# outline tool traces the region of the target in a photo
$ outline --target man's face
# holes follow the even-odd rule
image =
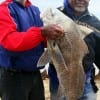
[[[89,4],[89,1],[91,0],[68,0],[68,2],[73,10],[74,12],[81,13],[85,11]]]

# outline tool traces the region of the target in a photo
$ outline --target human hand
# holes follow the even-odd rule
[[[64,35],[64,30],[60,27],[54,24],[52,24],[47,26],[41,27],[42,35],[46,37],[47,38],[51,39],[55,39]]]

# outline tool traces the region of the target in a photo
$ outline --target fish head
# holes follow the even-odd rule
[[[51,8],[49,8],[47,9],[40,14],[40,18],[41,18],[44,24],[44,25],[48,25],[48,23],[51,24],[55,23],[53,21],[54,17],[55,17],[53,12]]]

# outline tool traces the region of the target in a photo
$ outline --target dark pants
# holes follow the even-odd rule
[[[2,68],[0,68],[0,92],[2,100],[45,100],[44,95],[44,88],[43,83],[40,72],[39,71],[29,72],[18,72],[6,70]]]

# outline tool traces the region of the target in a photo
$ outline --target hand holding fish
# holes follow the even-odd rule
[[[46,37],[47,38],[51,39],[55,39],[64,35],[64,30],[59,26],[55,24],[50,24],[52,25],[46,25],[48,26],[41,27],[42,35]]]

